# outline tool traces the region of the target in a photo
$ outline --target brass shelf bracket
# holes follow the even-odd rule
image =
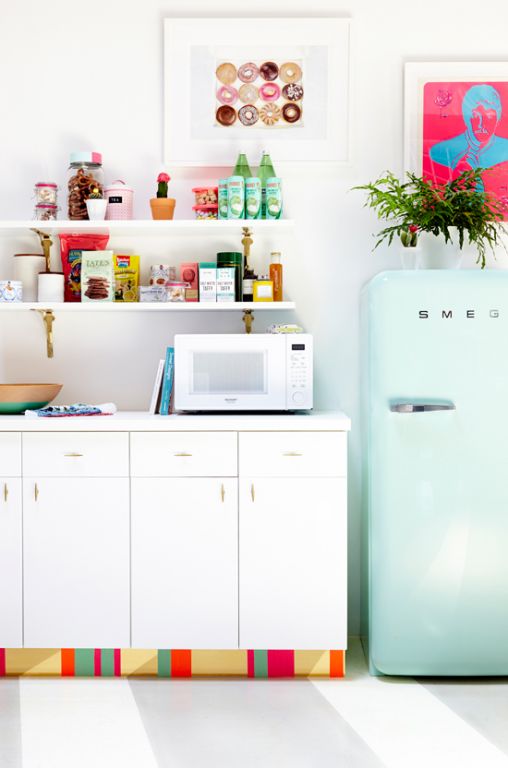
[[[36,228],[32,228],[32,232],[38,235],[40,240],[41,245],[46,264],[46,272],[50,272],[51,264],[51,247],[53,243],[49,234],[43,231]]]
[[[53,333],[53,324],[56,318],[52,309],[32,309],[32,311],[38,312],[41,316],[45,327],[46,333],[47,357],[52,359],[54,356]]]
[[[254,315],[253,310],[243,310],[243,321],[245,325],[245,331],[248,335],[252,332],[252,328],[254,320]]]

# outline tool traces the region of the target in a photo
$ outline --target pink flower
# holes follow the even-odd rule
[[[157,180],[158,183],[169,182],[170,180],[170,176],[167,174],[162,172],[162,173],[159,174]]]

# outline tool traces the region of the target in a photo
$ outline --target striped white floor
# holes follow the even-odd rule
[[[0,768],[154,768],[158,767],[205,768],[370,768],[455,768],[508,768],[508,681],[421,681],[368,677],[359,642],[353,642],[348,657],[348,679],[340,681],[192,680],[27,679],[0,681]]]

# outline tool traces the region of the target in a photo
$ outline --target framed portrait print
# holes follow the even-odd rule
[[[164,95],[165,103],[164,160],[172,166],[230,166],[240,149],[255,156],[265,149],[281,162],[326,162],[347,164],[349,160],[350,126],[349,92],[350,22],[347,18],[171,18],[164,21]]]
[[[433,63],[406,63],[405,68],[405,102],[404,157],[405,168],[438,183],[445,183],[455,178],[463,171],[484,168],[482,178],[485,190],[500,201],[508,214],[508,62],[479,63],[475,62]]]

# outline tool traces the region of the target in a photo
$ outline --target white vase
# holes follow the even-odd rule
[[[452,240],[447,243],[442,233],[437,236],[428,232],[423,232],[419,234],[419,242],[421,246],[420,268],[425,269],[459,269],[462,258],[462,252],[459,246],[459,234],[457,228],[451,227],[449,229]]]
[[[86,203],[88,214],[89,220],[104,220],[108,203],[106,199],[92,199],[87,199]]]
[[[402,246],[400,251],[402,270],[411,270],[418,269],[420,265],[421,248],[418,246],[408,247]]]

